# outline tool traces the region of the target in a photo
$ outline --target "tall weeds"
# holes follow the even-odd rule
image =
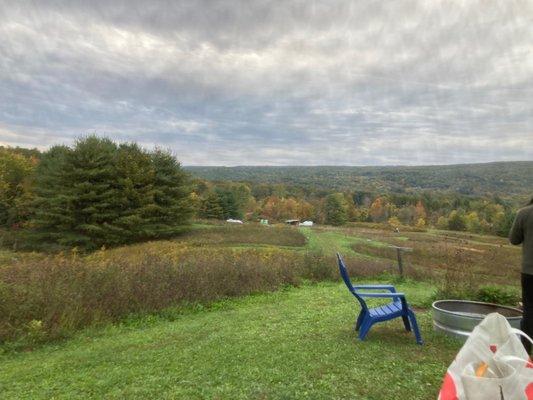
[[[253,249],[242,249],[175,246],[154,243],[144,246],[134,246],[109,251],[101,251],[84,258],[75,254],[51,256],[35,260],[21,260],[0,267],[0,342],[22,339],[26,341],[40,341],[65,336],[77,329],[103,322],[113,321],[132,313],[156,312],[170,306],[194,302],[208,302],[223,298],[279,289],[286,285],[298,285],[302,279],[320,280],[337,278],[334,260],[320,256],[271,248]]]

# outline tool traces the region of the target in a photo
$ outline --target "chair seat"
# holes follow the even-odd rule
[[[395,301],[379,307],[371,308],[370,307],[369,312],[370,316],[375,317],[380,317],[389,316],[392,314],[396,314],[401,313],[402,309],[402,305],[401,301]]]

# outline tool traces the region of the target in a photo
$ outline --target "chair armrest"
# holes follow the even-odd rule
[[[357,294],[362,297],[371,298],[392,298],[394,302],[398,299],[401,301],[403,310],[408,310],[409,308],[406,298],[404,293],[364,293],[358,292]]]
[[[375,298],[405,298],[405,294],[403,293],[369,293],[357,292],[358,295],[362,297]]]
[[[379,290],[387,290],[393,293],[397,292],[396,291],[395,287],[392,285],[356,285],[352,287],[355,289],[360,289]]]

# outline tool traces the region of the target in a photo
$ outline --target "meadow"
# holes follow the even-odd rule
[[[354,224],[343,228],[325,227],[301,228],[247,224],[242,226],[203,222],[176,239],[137,244],[83,254],[76,251],[52,254],[0,251],[0,265],[0,398],[150,398],[287,399],[294,398],[435,399],[443,373],[461,344],[432,333],[429,305],[438,297],[474,298],[514,304],[517,300],[520,251],[501,238],[446,231],[405,229],[397,233],[386,227],[369,224]],[[333,254],[339,250],[345,257],[352,277],[359,282],[377,281],[397,284],[416,309],[426,344],[420,348],[397,320],[374,328],[366,342],[358,342],[352,328],[358,306],[340,282]],[[413,248],[405,257],[405,278],[398,277],[395,252],[390,244]]]

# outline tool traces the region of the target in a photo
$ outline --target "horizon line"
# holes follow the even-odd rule
[[[301,164],[249,164],[227,165],[211,165],[193,164],[195,165],[181,163],[182,166],[187,168],[191,167],[196,168],[228,168],[251,167],[256,167],[260,168],[269,167],[277,168],[300,167],[330,167],[353,168],[369,168],[386,167],[390,168],[403,167],[432,167],[455,166],[487,165],[496,164],[527,163],[533,163],[533,160],[514,160],[510,161],[499,161],[477,162],[454,163],[448,164],[377,164],[367,165],[345,164],[307,164],[309,165]]]

